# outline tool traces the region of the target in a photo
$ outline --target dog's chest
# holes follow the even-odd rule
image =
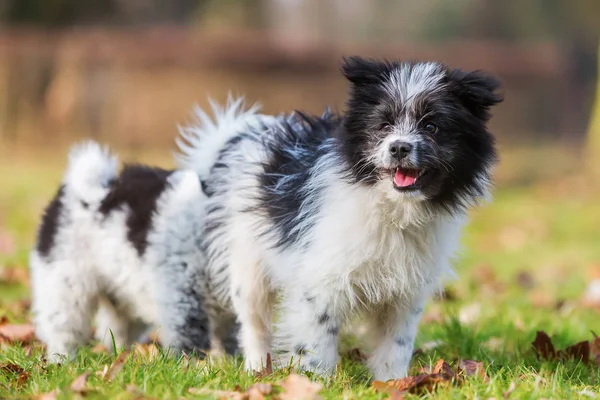
[[[361,244],[356,246],[355,263],[350,274],[351,281],[355,294],[365,303],[377,303],[391,301],[400,297],[411,297],[422,290],[425,285],[430,285],[437,277],[438,273],[434,257],[435,245],[432,233],[429,229],[423,227],[412,229],[400,229],[394,226],[379,227],[375,232],[366,232]]]

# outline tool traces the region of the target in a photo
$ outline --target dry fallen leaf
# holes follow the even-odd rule
[[[534,350],[540,358],[548,360],[552,360],[556,359],[557,354],[551,339],[544,331],[538,331],[534,340],[532,343]]]
[[[8,382],[18,387],[26,384],[30,377],[29,373],[21,367],[17,365],[12,363],[6,364],[0,364],[0,372],[8,377]]]
[[[561,359],[573,359],[577,361],[581,361],[586,364],[590,362],[590,343],[587,341],[583,341],[571,346],[570,346],[563,350],[558,352]]]
[[[0,343],[12,343],[19,342],[23,344],[29,344],[33,342],[35,338],[34,326],[31,324],[12,324],[4,323],[0,325]]]
[[[151,343],[149,344],[139,344],[135,345],[135,348],[134,352],[135,356],[140,357],[146,361],[152,361],[157,359],[160,354],[158,347],[155,344]]]
[[[373,381],[373,387],[379,392],[391,394],[398,392],[402,393],[407,392],[413,394],[418,394],[426,392],[430,392],[438,386],[447,385],[451,382],[441,374],[426,374],[428,373],[415,376],[409,376],[401,379],[384,382],[378,381]]]
[[[290,374],[285,380],[279,383],[283,391],[278,397],[282,400],[309,400],[318,399],[322,398],[317,394],[323,387],[320,383],[314,382],[304,376],[295,374]]]
[[[600,337],[594,335],[594,339],[591,341],[590,346],[590,358],[593,363],[599,367],[600,367]]]
[[[459,369],[465,376],[469,377],[473,376],[481,379],[486,383],[489,379],[485,372],[484,363],[471,360],[461,360],[459,363]]]
[[[128,358],[130,351],[123,351],[115,360],[110,367],[109,367],[104,375],[104,381],[112,381],[116,376],[122,369]]]
[[[434,366],[432,372],[434,374],[440,374],[446,379],[450,380],[455,377],[455,373],[447,362],[440,358]]]
[[[258,378],[266,377],[273,374],[272,360],[271,355],[270,353],[267,353],[266,363],[264,368],[263,370],[259,372],[255,372],[255,377]]]
[[[86,387],[87,381],[91,373],[92,372],[85,372],[76,378],[71,384],[70,388],[72,392],[77,393],[83,393],[87,391],[88,390]]]
[[[573,359],[587,364],[590,360],[590,356],[595,357],[590,353],[594,344],[587,341],[579,342],[560,351],[557,351],[554,346],[550,337],[543,331],[538,331],[535,339],[532,343],[532,347],[540,359],[551,361],[554,360],[560,360]]]

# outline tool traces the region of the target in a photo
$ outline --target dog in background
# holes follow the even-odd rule
[[[275,348],[284,363],[293,357],[302,368],[325,374],[335,371],[339,329],[355,315],[363,315],[376,346],[368,362],[376,380],[384,380],[406,376],[424,304],[439,287],[442,276],[452,273],[451,264],[469,208],[486,198],[490,188],[491,170],[497,158],[493,137],[487,128],[491,108],[502,100],[497,79],[480,71],[466,72],[435,62],[379,61],[353,57],[345,59],[341,71],[351,85],[346,111],[340,115],[309,116],[298,113],[275,118],[262,116],[254,109],[244,110],[240,100],[231,102],[216,115],[215,123],[204,118],[197,126],[185,129],[179,166],[197,170],[207,194],[204,240],[208,261],[206,274],[214,284],[206,294],[216,314],[234,314],[241,325],[240,341],[247,369],[261,369],[267,354]],[[272,317],[276,295],[281,295],[280,316],[274,336]]]
[[[182,170],[172,171],[140,165],[126,165],[118,175],[117,159],[93,141],[72,147],[67,168],[60,188],[46,209],[39,228],[36,246],[29,257],[32,282],[32,305],[36,334],[46,345],[49,359],[54,362],[73,357],[76,349],[91,339],[92,323],[95,315],[97,325],[96,336],[112,349],[113,339],[117,347],[127,346],[138,339],[150,328],[159,326],[158,337],[162,345],[189,353],[209,351],[211,335],[214,346],[233,353],[236,346],[235,332],[221,335],[210,331],[203,303],[205,260],[200,247],[200,236],[202,232],[204,195],[196,172]]]

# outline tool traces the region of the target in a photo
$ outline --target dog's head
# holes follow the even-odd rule
[[[500,83],[493,77],[479,71],[466,72],[433,62],[374,61],[356,57],[344,59],[341,72],[352,83],[341,138],[342,145],[356,179],[366,184],[378,186],[401,197],[430,202],[448,209],[452,209],[485,192],[491,166],[496,160],[494,140],[487,128],[491,107],[503,100],[497,92]]]

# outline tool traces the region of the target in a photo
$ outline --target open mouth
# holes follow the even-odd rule
[[[393,181],[395,188],[404,190],[417,188],[416,187],[419,180],[427,171],[422,169],[410,169],[399,167],[393,171]]]

